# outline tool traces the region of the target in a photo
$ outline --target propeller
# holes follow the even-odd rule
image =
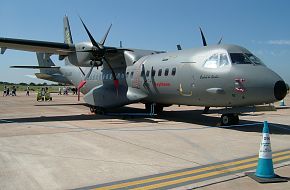
[[[78,97],[80,94],[80,90],[86,83],[87,77],[88,79],[94,67],[99,65],[95,64],[100,61],[102,66],[104,63],[107,64],[107,65],[111,71],[113,77],[115,89],[116,89],[117,94],[118,96],[119,81],[116,77],[116,75],[111,65],[105,56],[106,56],[107,53],[113,53],[118,52],[119,49],[107,47],[104,46],[106,40],[112,26],[112,24],[111,24],[100,43],[96,42],[85,24],[81,18],[80,16],[80,19],[82,23],[82,24],[86,31],[93,46],[91,50],[86,50],[81,52],[91,52],[94,57],[94,60],[91,61],[91,68],[84,78],[85,79],[81,81],[78,86]],[[125,49],[121,49],[122,51],[127,50]]]

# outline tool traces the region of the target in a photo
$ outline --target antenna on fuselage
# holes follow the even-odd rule
[[[202,27],[199,27],[202,39],[203,45],[203,46],[207,46],[207,43],[205,37],[201,28]]]

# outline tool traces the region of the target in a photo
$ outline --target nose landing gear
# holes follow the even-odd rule
[[[100,107],[92,106],[90,108],[90,112],[96,114],[104,115],[106,113],[104,108]]]
[[[238,114],[222,114],[221,119],[221,125],[224,126],[235,125],[239,124],[239,118]]]

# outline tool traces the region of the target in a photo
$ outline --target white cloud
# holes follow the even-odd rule
[[[267,44],[276,45],[290,45],[290,40],[270,40],[266,42]]]

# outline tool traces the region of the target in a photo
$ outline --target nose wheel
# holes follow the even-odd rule
[[[224,126],[235,125],[239,124],[239,118],[238,114],[222,114],[221,119],[221,125]]]
[[[105,109],[101,107],[90,107],[90,112],[96,114],[104,115],[105,113]]]

